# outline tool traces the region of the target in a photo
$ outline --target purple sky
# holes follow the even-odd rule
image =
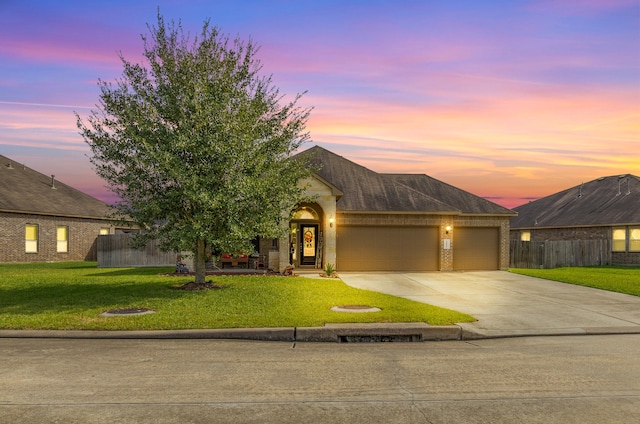
[[[282,92],[290,95],[308,90],[300,105],[314,107],[308,126],[313,142],[379,172],[424,173],[509,207],[603,176],[630,173],[640,176],[640,0],[515,0],[495,1],[459,0],[257,1],[222,0],[196,1],[63,1],[0,0],[0,153],[99,198],[110,200],[108,191],[93,172],[87,157],[89,150],[77,132],[73,111],[85,117],[98,100],[97,79],[112,80],[121,75],[120,50],[128,61],[141,62],[142,43],[140,35],[147,32],[146,23],[154,24],[158,6],[166,20],[181,20],[185,29],[197,34],[206,18],[228,35],[251,38],[262,47],[259,56],[265,69]]]

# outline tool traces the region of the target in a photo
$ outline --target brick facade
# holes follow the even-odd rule
[[[102,220],[13,213],[0,213],[0,263],[15,262],[80,261],[96,261],[96,240],[101,228],[109,228],[110,233],[114,233],[114,226],[112,221]],[[38,225],[38,253],[25,253],[25,228],[27,224]],[[57,253],[57,226],[68,226],[68,247],[66,253]]]
[[[431,226],[440,228],[440,271],[453,271],[453,256],[455,252],[455,229],[462,227],[486,227],[499,228],[500,240],[500,252],[499,265],[500,269],[505,270],[509,268],[509,217],[481,216],[459,216],[424,214],[396,213],[392,214],[382,213],[375,214],[371,213],[345,213],[337,212],[335,223],[336,227],[343,225],[392,226]],[[288,264],[288,250],[289,244],[285,238],[280,243],[280,247],[285,249],[281,251],[281,263]],[[271,244],[271,240],[263,240],[260,246],[260,254],[268,256],[268,252],[274,250]],[[449,239],[451,244],[449,249],[444,248],[444,239]],[[446,234],[446,226],[452,226],[451,234]]]
[[[512,230],[510,238],[514,240],[520,240],[521,231],[530,231],[531,237],[530,241],[552,241],[575,240],[588,240],[611,239],[611,227],[603,226],[598,227],[580,227],[558,228],[542,228],[538,229]]]

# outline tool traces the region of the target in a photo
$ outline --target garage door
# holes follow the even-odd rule
[[[388,227],[366,226],[340,226],[337,230],[337,243],[336,247],[337,261],[337,269],[344,271],[421,271],[438,270],[439,266],[438,239],[438,227]]]
[[[499,228],[467,228],[459,227],[455,229],[453,244],[453,266],[454,270],[495,270],[499,269]]]

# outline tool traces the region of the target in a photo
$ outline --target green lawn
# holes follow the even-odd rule
[[[510,272],[541,278],[617,292],[640,296],[640,267],[622,266],[608,266],[606,267],[570,267],[550,269],[533,269],[511,268]]]
[[[173,277],[160,274],[173,272],[173,268],[97,268],[95,261],[70,263],[0,264],[0,329],[57,329],[136,330],[285,327],[321,326],[326,323],[364,322],[425,322],[432,325],[448,325],[453,323],[474,321],[474,317],[454,311],[374,292],[352,288],[337,279],[269,276],[217,276],[206,278],[225,288],[199,291],[188,291],[171,289],[193,280],[193,277]],[[152,309],[156,312],[149,315],[105,317],[99,315],[108,310],[131,307]],[[345,313],[329,311],[331,307],[338,305],[366,305],[379,307],[383,311],[374,313]]]

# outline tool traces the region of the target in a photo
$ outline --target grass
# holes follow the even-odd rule
[[[218,276],[206,278],[225,288],[199,291],[171,290],[194,279],[191,277],[174,277],[161,274],[171,272],[173,268],[97,268],[96,262],[70,262],[66,263],[0,264],[0,329],[146,330],[224,328],[301,327],[321,326],[326,323],[365,322],[425,322],[432,325],[445,325],[476,320],[471,316],[450,310],[370,291],[352,288],[337,279],[267,276]],[[110,310],[130,307],[154,309],[153,315],[102,317],[101,313]],[[383,311],[374,313],[344,313],[329,311],[332,306],[356,304],[380,307]]]
[[[513,268],[509,270],[514,273],[572,284],[579,285],[638,296],[640,296],[640,267],[633,266],[607,266],[605,267],[569,267],[550,269],[533,269]]]

